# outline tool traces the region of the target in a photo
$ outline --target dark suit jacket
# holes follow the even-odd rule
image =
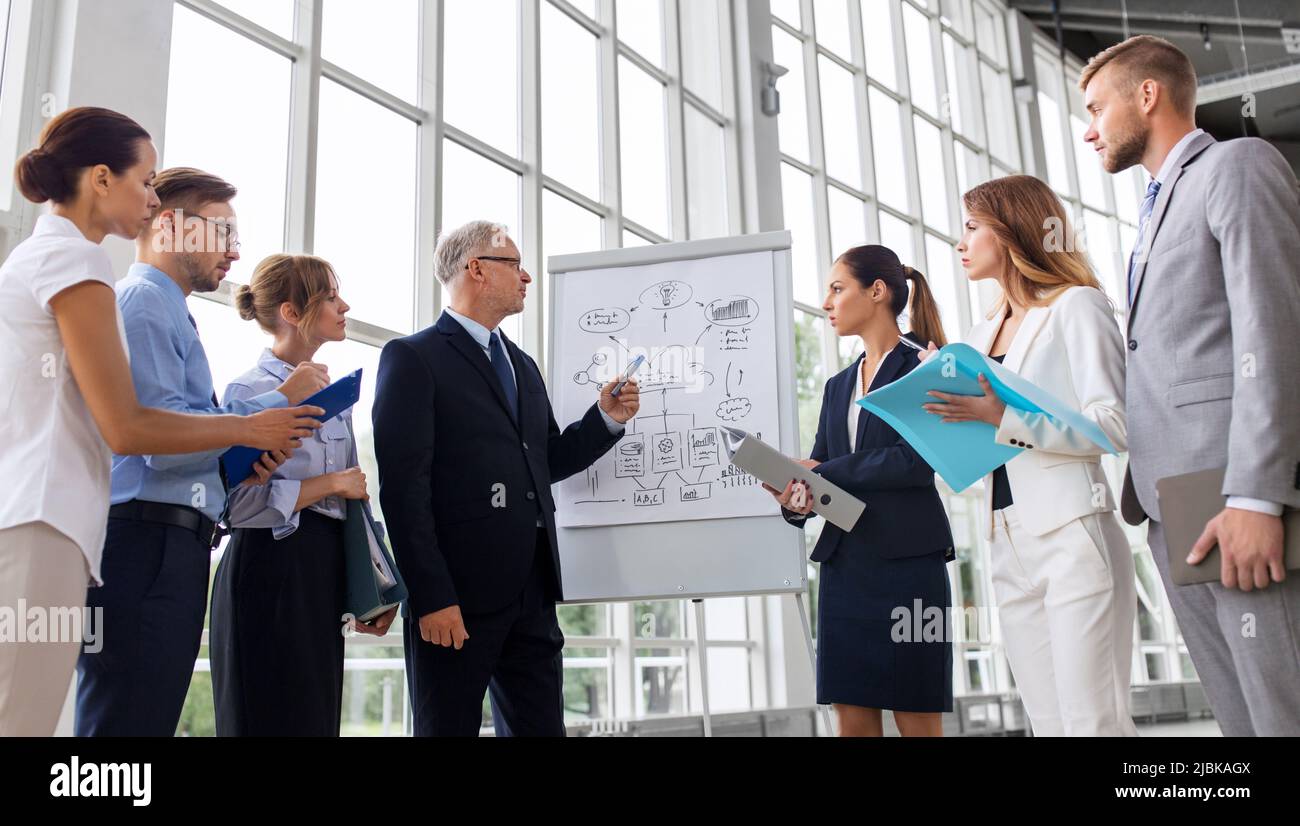
[[[594,403],[580,421],[559,431],[537,363],[508,340],[504,341],[515,372],[520,409],[517,422],[509,414],[504,393],[485,353],[457,320],[444,313],[433,327],[386,344],[380,359],[373,419],[383,513],[396,560],[409,590],[408,614],[416,618],[455,604],[470,614],[500,609],[519,596],[532,567],[540,517],[549,538],[555,576],[553,593],[562,599],[551,484],[588,467],[622,437],[611,434]]]
[[[858,418],[855,449],[850,453],[847,426],[848,404],[859,380],[860,358],[826,383],[815,443],[810,458],[821,463],[813,471],[866,502],[866,509],[850,534],[827,522],[810,558],[818,563],[829,559],[842,544],[855,544],[886,558],[912,557],[943,551],[947,560],[954,558],[953,541],[947,516],[934,483],[934,470],[890,425],[864,409]],[[905,376],[919,364],[918,353],[900,342],[885,358],[869,389],[874,390]],[[788,522],[801,527],[806,520],[788,511],[782,511]]]

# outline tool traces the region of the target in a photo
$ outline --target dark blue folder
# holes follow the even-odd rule
[[[358,369],[300,403],[325,409],[325,415],[319,418],[323,423],[352,407],[359,399],[360,395],[362,370]],[[232,486],[240,484],[252,474],[254,466],[264,451],[245,446],[235,446],[226,451],[221,458],[229,482]]]

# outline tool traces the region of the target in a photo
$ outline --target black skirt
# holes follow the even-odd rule
[[[236,529],[217,570],[213,590],[209,644],[217,736],[338,736],[341,718],[344,648],[342,617],[346,610],[343,522],[305,509],[299,513],[299,529],[283,539],[275,540],[270,529]]]
[[[949,613],[951,595],[943,552],[907,558],[887,559],[858,544],[842,543],[831,558],[822,563],[819,571],[817,657],[817,703],[841,704],[908,712],[947,712],[953,709],[953,651]]]

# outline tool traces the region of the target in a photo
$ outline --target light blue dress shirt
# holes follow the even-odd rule
[[[295,509],[303,480],[359,466],[351,422],[351,409],[328,420],[310,437],[306,437],[285,463],[276,469],[268,483],[260,486],[239,487],[231,491],[229,521],[231,528],[270,528],[275,539],[282,539],[297,531],[300,515]],[[228,404],[255,397],[279,385],[291,374],[294,368],[280,359],[268,348],[261,354],[257,366],[238,377],[226,388],[224,401]],[[342,520],[346,518],[346,499],[330,495],[307,508],[330,518]]]
[[[184,413],[245,415],[287,405],[287,399],[271,385],[263,394],[219,407],[215,406],[211,371],[200,338],[187,309],[184,293],[169,276],[148,264],[135,263],[115,288],[127,338],[133,382],[140,405]],[[202,453],[160,456],[113,456],[110,503],[117,504],[135,499],[196,508],[213,521],[220,519],[227,498],[220,476],[218,460],[224,448]],[[229,480],[233,486],[244,480]]]

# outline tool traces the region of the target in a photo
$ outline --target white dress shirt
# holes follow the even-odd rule
[[[850,398],[847,421],[849,445],[850,452],[855,451],[857,426],[859,415],[864,409],[857,402],[867,394],[862,392],[862,379],[865,369],[865,354],[859,359],[859,365],[857,381],[853,391],[849,394]],[[885,359],[882,357],[877,364],[871,377],[867,380],[866,385],[869,390]]]
[[[71,220],[48,213],[39,217],[32,235],[17,246],[0,269],[0,395],[4,412],[0,417],[0,530],[34,522],[46,523],[75,542],[85,558],[91,583],[101,586],[100,565],[109,509],[111,453],[83,398],[70,367],[50,300],[71,286],[94,280],[112,290],[115,282],[110,259],[102,247],[88,240]],[[125,331],[113,295],[109,293],[123,349],[127,350]]]

